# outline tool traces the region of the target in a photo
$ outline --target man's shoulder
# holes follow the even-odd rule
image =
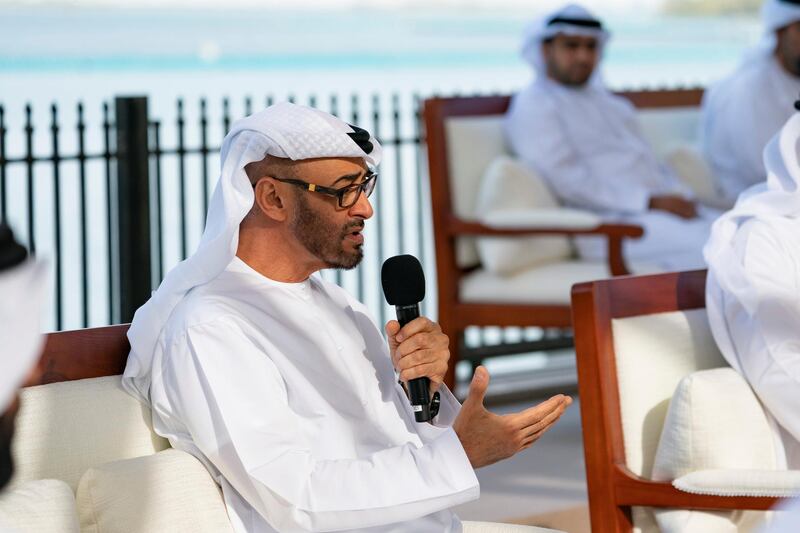
[[[738,245],[743,249],[745,260],[751,260],[755,258],[762,259],[768,257],[773,260],[788,258],[793,254],[787,253],[797,247],[799,239],[795,230],[795,223],[788,219],[780,217],[772,217],[768,219],[753,218],[745,222],[738,230],[735,239],[739,241]]]
[[[193,288],[174,309],[165,325],[165,338],[171,338],[184,334],[197,326],[227,323],[233,323],[244,318],[232,299],[216,289],[214,282]]]
[[[743,102],[750,102],[761,92],[759,87],[769,83],[770,78],[768,74],[770,66],[765,62],[753,62],[742,66],[726,77],[711,86],[705,99],[709,106],[713,108],[736,106],[743,110],[750,108]]]
[[[558,112],[557,104],[551,91],[546,90],[543,84],[534,81],[512,96],[508,112],[508,116],[513,116],[517,114],[534,114],[543,115],[554,114]]]

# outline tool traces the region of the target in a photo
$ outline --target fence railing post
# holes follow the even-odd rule
[[[146,97],[116,97],[115,102],[117,153],[117,196],[116,214],[117,242],[116,251],[119,293],[119,322],[130,322],[136,309],[142,305],[150,296],[152,288],[151,256],[150,191],[148,141],[148,102]]]

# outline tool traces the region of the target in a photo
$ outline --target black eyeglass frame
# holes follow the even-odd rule
[[[349,208],[357,203],[362,193],[368,198],[374,191],[377,184],[378,173],[368,173],[362,182],[336,189],[319,185],[296,179],[282,178],[275,176],[265,176],[280,182],[288,183],[299,187],[307,191],[320,193],[337,198],[339,207],[344,209]],[[356,189],[360,191],[348,205],[344,205],[344,195]]]

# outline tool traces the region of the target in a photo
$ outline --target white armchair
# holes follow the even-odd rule
[[[705,271],[606,280],[578,285],[572,290],[579,383],[592,528],[597,531],[635,532],[704,533],[747,531],[764,519],[764,514],[779,498],[800,492],[800,472],[777,472],[771,433],[762,408],[745,381],[725,363],[712,337],[704,308]]]
[[[426,101],[424,112],[427,141],[437,259],[439,320],[443,329],[453,341],[453,362],[468,351],[459,342],[467,326],[527,326],[569,328],[571,324],[569,291],[574,283],[633,272],[644,273],[655,271],[652,265],[626,265],[622,255],[622,239],[640,237],[643,232],[638,226],[605,224],[592,213],[565,208],[557,203],[543,181],[532,171],[511,158],[505,143],[502,122],[510,99],[506,96],[464,98],[437,98]],[[679,90],[624,93],[638,108],[645,135],[662,156],[677,146],[694,144],[702,90]],[[586,261],[576,257],[571,244],[571,238],[578,235],[605,239],[608,247],[608,262]]]

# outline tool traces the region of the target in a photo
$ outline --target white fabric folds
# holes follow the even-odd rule
[[[760,42],[746,54],[740,66],[729,76],[713,85],[704,95],[701,128],[701,139],[703,151],[718,181],[720,191],[729,206],[733,204],[739,194],[749,187],[766,179],[762,156],[764,148],[794,111],[793,103],[800,92],[800,78],[788,72],[775,54],[778,30],[800,20],[800,4],[778,0],[767,0],[762,7],[764,33]]]
[[[362,158],[371,166],[377,166],[380,162],[382,151],[379,143],[371,135],[364,149],[351,137],[360,131],[333,116],[318,110],[289,103],[278,103],[262,111],[235,122],[223,142],[221,153],[221,174],[210,203],[204,232],[197,250],[194,254],[171,270],[148,302],[136,312],[128,334],[131,350],[123,377],[123,386],[143,402],[148,403],[152,361],[156,348],[156,341],[174,308],[191,289],[213,279],[222,272],[234,257],[237,249],[239,224],[252,206],[254,198],[252,187],[244,169],[247,164],[261,160],[267,155],[298,160],[328,157],[349,157]]]
[[[0,340],[3,344],[0,348],[0,413],[4,412],[12,401],[17,390],[39,357],[43,339],[40,333],[40,322],[41,308],[46,286],[46,269],[44,264],[31,261],[27,261],[0,273]]]
[[[800,301],[796,295],[800,276],[800,161],[798,157],[798,141],[800,137],[800,115],[794,115],[765,149],[764,159],[768,174],[767,181],[749,188],[739,198],[733,209],[719,218],[713,227],[711,237],[704,251],[709,268],[706,296],[707,312],[714,337],[727,362],[746,378],[767,410],[781,426],[774,429],[779,456],[785,457],[788,465],[796,467],[800,454],[800,338],[797,327],[800,322]]]

